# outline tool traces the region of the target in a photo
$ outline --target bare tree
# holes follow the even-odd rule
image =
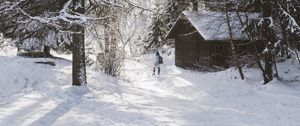
[[[224,8],[225,6],[224,10],[225,8],[226,21],[228,28],[230,39],[231,49],[233,56],[235,62],[238,69],[239,73],[241,77],[241,79],[244,79],[245,78],[243,72],[242,68],[239,62],[238,63],[238,59],[236,51],[236,47],[237,47],[235,42],[233,40],[233,35],[231,26],[230,22],[229,13],[228,15],[227,3],[226,5],[227,1],[226,0],[222,1],[224,2]]]
[[[94,26],[89,28],[93,35],[92,38],[96,38],[98,45],[99,45],[97,53],[97,68],[106,74],[113,76],[118,76],[121,71],[120,71],[126,56],[125,50],[130,47],[131,52],[138,53],[133,51],[134,47],[131,46],[137,47],[137,42],[141,37],[144,32],[138,32],[138,29],[142,29],[143,27],[138,28],[137,25],[142,25],[141,22],[138,22],[139,18],[141,18],[145,11],[153,13],[148,9],[130,1],[113,1],[113,4],[98,4],[96,8],[92,11],[98,16],[103,16],[108,17],[102,21],[96,22],[91,22],[99,24],[95,28]],[[98,30],[92,30],[96,28]],[[96,2],[92,4],[97,4]]]

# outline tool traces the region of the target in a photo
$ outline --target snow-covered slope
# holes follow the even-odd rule
[[[165,64],[162,67],[162,76],[152,76],[152,65],[153,55],[146,55],[142,57],[143,58],[127,60],[123,72],[125,73],[120,79],[112,78],[88,69],[88,81],[89,85],[86,87],[71,87],[71,61],[62,59],[35,59],[16,57],[0,57],[0,126],[221,126],[296,126],[300,125],[299,115],[300,111],[300,68],[296,61],[292,60],[285,63],[279,64],[279,69],[283,78],[282,82],[275,80],[270,84],[266,85],[262,85],[262,80],[258,70],[250,69],[245,70],[247,79],[243,81],[239,79],[238,73],[233,69],[213,73],[195,72],[181,69],[174,66],[174,56],[163,55]],[[56,66],[35,64],[36,61],[52,61],[56,63]]]

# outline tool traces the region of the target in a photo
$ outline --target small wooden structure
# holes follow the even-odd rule
[[[184,11],[179,17],[176,22],[167,35],[167,39],[175,39],[175,62],[176,66],[184,68],[193,69],[198,68],[204,66],[225,66],[225,67],[229,65],[228,60],[231,55],[228,28],[225,15],[223,12],[194,11]],[[236,13],[230,13],[233,36],[234,41],[238,47],[236,52],[245,54],[249,51],[251,47],[247,35],[243,31],[243,27],[237,17]],[[248,12],[247,17],[256,18],[260,15],[255,13],[249,14]],[[240,13],[242,21],[247,20],[242,16],[246,16]]]

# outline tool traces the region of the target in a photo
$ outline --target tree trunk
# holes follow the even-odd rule
[[[278,69],[275,55],[273,58],[274,68],[276,73],[275,76],[278,80],[281,80]]]
[[[84,27],[78,24],[75,24],[73,31],[75,32],[72,37],[73,41],[73,45],[72,49],[73,55],[73,66],[72,70],[73,74],[73,85],[76,86],[82,86],[87,84],[86,77],[86,73],[85,54],[85,50],[84,35],[85,31]],[[84,9],[85,4],[83,3],[86,1],[82,0],[73,0],[73,6],[75,7],[76,5],[76,8],[77,9],[73,8],[75,12],[79,13],[84,14],[85,10]],[[77,6],[80,5],[80,7]]]
[[[238,59],[236,51],[236,45],[233,40],[233,35],[231,26],[229,16],[227,7],[226,0],[224,0],[225,7],[225,11],[227,23],[229,33],[230,39],[231,49],[234,60],[234,63],[235,61],[237,67],[242,80],[244,80],[245,77],[244,76],[241,65],[240,64],[238,61]]]
[[[262,26],[263,24],[263,33],[262,33],[264,40],[265,38],[266,47],[266,51],[264,55],[265,65],[265,70],[266,78],[264,78],[264,83],[266,84],[273,80],[273,68],[272,70],[273,64],[273,59],[274,55],[273,55],[272,51],[274,47],[275,37],[274,31],[270,28],[271,19],[270,19],[272,15],[272,5],[271,0],[266,0],[262,3],[263,16],[264,20]]]
[[[198,11],[198,0],[192,0],[192,10],[194,11]]]
[[[259,52],[257,48],[256,44],[253,37],[255,35],[250,34],[252,33],[246,30],[245,31],[245,32],[247,35],[251,43],[252,48],[255,52],[253,53],[256,61],[260,69],[261,69],[263,78],[267,78],[266,77],[265,71],[261,62],[258,54]],[[245,27],[245,23],[243,22],[239,13],[238,11],[237,14],[239,21],[242,25],[244,27]],[[248,24],[248,19],[246,19],[247,21]]]
[[[116,29],[117,19],[116,21],[117,15],[117,8],[112,6],[108,6],[110,7],[106,7],[105,14],[106,15],[110,17],[106,19],[105,20],[104,31],[105,55],[104,73],[108,75],[115,76],[113,77],[117,76],[117,67],[118,67],[116,63],[117,58],[117,54],[118,50],[117,49],[118,45],[117,40],[117,33]],[[117,3],[117,1],[114,1],[114,3]]]
[[[110,50],[111,44],[111,35],[110,37],[111,29],[111,17],[108,18],[103,21],[105,22],[104,27],[104,51],[105,49],[104,55],[105,59],[103,60],[105,60],[103,66],[104,64],[104,73],[108,75],[110,75],[111,71],[110,73],[111,69],[110,65],[111,59],[110,55],[111,51],[110,53],[111,48]],[[110,15],[110,9],[112,8],[108,7],[107,6],[106,10],[105,15]]]
[[[264,83],[266,84],[273,80],[273,68],[272,70],[273,62],[273,56],[272,54],[268,52],[267,54],[266,52],[264,59],[265,57],[264,61],[265,59],[265,68],[266,78],[264,78]]]
[[[296,57],[300,65],[300,60],[299,55],[297,49],[294,49],[294,51],[296,55]]]
[[[116,33],[117,35],[116,27],[113,27],[111,30],[111,44],[110,53],[111,63],[110,61],[111,70],[110,75],[116,77],[117,75],[117,67],[118,67],[116,63],[117,57],[117,37]],[[117,22],[116,21],[116,15],[114,15],[118,12],[113,11],[112,18],[111,20],[112,26],[115,26]]]
[[[48,46],[44,46],[43,50],[45,57],[51,57],[52,56],[50,52],[51,48]]]

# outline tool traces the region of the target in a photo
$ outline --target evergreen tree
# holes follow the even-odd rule
[[[262,70],[264,75],[265,84],[266,84],[273,80],[274,74],[273,65],[276,72],[275,76],[279,78],[278,72],[276,68],[276,57],[286,55],[290,53],[290,50],[293,50],[294,47],[291,46],[291,43],[299,43],[293,40],[300,37],[300,28],[295,18],[297,18],[297,9],[295,9],[297,4],[297,0],[293,1],[294,0],[263,0],[265,1],[257,0],[253,0],[248,2],[248,4],[245,8],[247,10],[256,10],[254,11],[260,10],[263,16],[263,18],[256,24],[260,27],[252,27],[256,28],[254,36],[258,38],[262,39],[265,44],[265,49],[263,53],[263,60],[265,65]],[[290,11],[290,8],[294,8],[293,11]],[[244,8],[243,6],[239,7]]]
[[[46,46],[45,50],[47,51],[52,44],[60,45],[66,43],[70,40],[72,41],[73,63],[73,85],[80,86],[86,84],[85,59],[84,36],[84,30],[83,23],[86,21],[83,15],[85,11],[84,6],[85,0],[66,0],[46,1],[16,0],[14,1],[9,1],[1,2],[0,14],[0,24],[1,26],[0,31],[4,33],[4,38],[11,38],[16,41],[16,44],[20,43],[25,48],[31,50],[37,47]],[[73,11],[69,8],[72,7]],[[72,34],[72,37],[68,36]]]
[[[196,12],[198,8],[198,1],[196,0],[189,1],[183,0],[169,0],[165,3],[161,4],[156,4],[156,13],[153,14],[152,18],[152,22],[149,29],[150,31],[146,40],[144,40],[146,43],[146,49],[149,50],[156,49],[163,46],[163,45],[167,44],[165,38],[167,33],[171,28],[174,24],[177,19],[183,11],[188,10],[192,7]]]
[[[162,9],[158,7],[157,11],[158,12],[154,14],[152,18],[152,22],[149,28],[150,32],[148,35],[148,37],[145,41],[146,45],[145,48],[148,50],[156,49],[163,46],[166,42],[165,37],[167,32],[167,28],[165,23],[165,19],[164,15],[160,14],[160,12]]]
[[[6,38],[12,38],[13,43],[18,49],[22,49],[26,51],[31,51],[44,50],[46,56],[50,56],[50,48],[57,49],[66,47],[65,50],[69,46],[71,42],[70,38],[70,34],[64,32],[60,32],[57,27],[45,21],[40,21],[38,17],[36,20],[34,16],[46,17],[55,16],[55,14],[49,12],[56,12],[60,10],[64,5],[66,1],[59,1],[55,4],[50,4],[49,1],[44,2],[38,1],[39,2],[27,1],[17,1],[17,0],[13,2],[11,1],[0,3],[2,7],[0,11],[0,25],[1,25],[0,29],[4,34]]]
[[[165,9],[164,15],[166,19],[165,18],[165,22],[167,25],[167,30],[169,30],[174,24],[176,20],[180,15],[182,12],[189,9],[191,4],[190,3],[189,1],[183,0],[168,0],[165,6],[166,6]],[[196,4],[196,0],[193,0],[193,3]]]

